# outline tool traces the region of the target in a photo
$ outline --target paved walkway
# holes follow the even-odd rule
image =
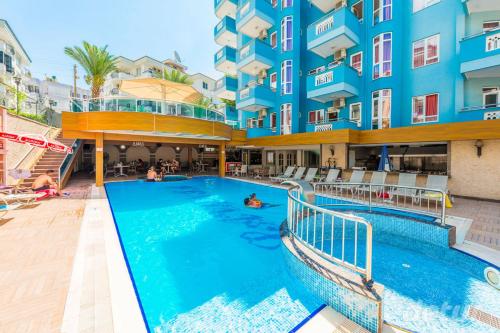
[[[88,181],[83,183],[76,181],[69,184],[65,191],[71,193],[70,198],[55,198],[36,204],[29,208],[19,209],[8,213],[0,223],[0,332],[16,333],[41,332],[47,333],[60,331],[68,289],[71,277],[73,260],[79,237],[80,223],[88,191]]]

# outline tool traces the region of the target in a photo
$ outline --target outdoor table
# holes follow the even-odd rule
[[[128,165],[123,165],[119,164],[121,165],[115,165],[114,169],[119,169],[119,173],[116,175],[114,176],[117,177],[127,177],[127,175],[123,172],[124,168],[128,168],[130,166]]]
[[[200,168],[201,166],[200,172],[206,172],[206,167],[208,164],[203,163],[199,163]]]

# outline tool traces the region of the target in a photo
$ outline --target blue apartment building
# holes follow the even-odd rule
[[[215,42],[221,46],[214,59],[216,69],[225,73],[220,92],[224,98],[235,99],[239,126],[246,129],[248,139],[303,133],[314,133],[346,129],[366,131],[500,119],[500,1],[477,0],[214,0],[215,15],[221,20],[214,30]],[[429,147],[423,150],[435,151],[437,155],[449,155],[450,142],[443,139],[441,148]],[[355,153],[348,153],[346,167],[355,167],[357,158]],[[404,154],[395,146],[393,156]],[[357,148],[357,156],[370,154]]]

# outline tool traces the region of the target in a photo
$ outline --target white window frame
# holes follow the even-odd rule
[[[372,71],[372,79],[374,80],[379,79],[385,77],[392,77],[392,63],[393,53],[392,32],[383,32],[373,38],[372,45],[372,64],[373,62]],[[390,41],[391,45],[390,52],[390,59],[384,62],[390,62],[390,75],[385,75],[383,70],[384,66],[383,53],[384,35],[389,33],[390,37]],[[378,56],[380,62],[376,63],[375,58],[375,53],[376,45],[375,40],[378,36],[379,40],[379,52]],[[378,78],[375,78],[375,67],[377,64],[379,67],[379,74]]]
[[[440,2],[442,0],[420,0],[421,1],[423,2],[423,6],[417,10],[415,5],[416,1],[416,0],[413,0],[412,3],[412,9],[413,13],[416,13],[424,9],[436,4]],[[417,0],[418,2],[419,0]]]
[[[383,2],[384,0],[373,0],[373,4],[377,1],[379,2],[379,8],[377,9],[378,13],[376,13],[375,9],[373,12],[373,26],[374,26],[383,22],[392,20],[393,16],[393,10],[392,5],[394,1],[395,0],[391,1],[391,4],[384,6],[386,7],[390,7],[390,19],[383,20],[383,16],[384,8]],[[377,17],[378,15],[378,22],[376,22],[375,17]],[[375,6],[372,7],[375,8]]]
[[[351,103],[349,106],[349,118],[351,121],[355,121],[359,123],[361,123],[362,115],[362,104],[361,102],[357,102],[355,103]],[[355,105],[359,105],[359,119],[353,119],[352,113],[353,111],[353,106],[357,106]]]
[[[308,112],[308,117],[307,122],[310,124],[319,124],[325,122],[325,110],[323,109],[319,109],[315,110],[312,110]],[[310,121],[310,114],[313,113],[315,114],[315,121],[313,122]]]
[[[420,39],[412,43],[412,60],[411,58],[412,64],[412,69],[422,68],[423,67],[439,63],[440,61],[440,34],[434,34],[436,35],[429,36],[425,38]],[[424,65],[415,67],[415,44],[423,41],[424,45]],[[428,51],[429,45],[428,41],[432,38],[435,38],[433,37],[437,37],[437,56],[435,57],[437,61],[430,63],[426,63],[431,59],[435,59],[433,58],[428,58]]]
[[[285,103],[280,106],[280,134],[282,135],[291,134],[292,128],[292,104],[290,103]],[[289,120],[290,125],[285,124],[289,121],[286,120]],[[284,115],[288,115],[288,117],[284,117]]]
[[[378,117],[374,117],[375,106],[374,108],[375,100],[374,96],[378,91],[379,95],[377,98],[379,102],[378,104],[380,109],[381,108],[383,107],[384,98],[383,93],[385,91],[389,91],[390,110],[389,111],[389,127],[386,128],[391,128],[392,106],[392,89],[381,89],[372,92],[371,107],[371,123],[370,125],[371,129],[375,129],[373,127],[373,122],[375,118],[376,118],[377,122],[377,129],[383,129],[382,125],[383,123],[383,118],[379,116],[382,111],[383,110],[377,110],[377,116]]]
[[[500,87],[487,86],[482,88],[483,103],[483,107],[486,108],[487,108],[486,100],[486,96],[489,95],[493,95],[494,93],[493,91],[489,92],[484,92],[485,88],[486,89],[496,90],[497,100],[497,105],[499,105],[500,103]],[[497,107],[495,106],[489,106],[492,107]]]
[[[500,20],[487,20],[482,23],[483,27],[482,29],[483,33],[486,32],[498,29],[500,28]],[[488,23],[497,23],[498,26],[494,28],[485,29],[484,26],[484,25]]]
[[[439,107],[440,97],[439,93],[430,93],[430,94],[415,96],[412,97],[412,113],[411,118],[412,124],[434,123],[439,121],[440,108]],[[426,102],[426,97],[431,95],[436,95],[437,97],[437,110],[436,119],[434,120],[427,120],[426,117],[426,111],[427,107]],[[423,121],[417,122],[414,121],[415,117],[415,105],[414,100],[418,98],[423,98]]]
[[[278,43],[277,36],[277,31],[274,31],[274,32],[270,34],[270,44],[273,49],[277,48]],[[273,38],[273,35],[275,38],[275,43],[274,46],[272,42]]]
[[[359,75],[362,75],[363,67],[363,52],[361,51],[355,53],[350,56],[350,64],[354,69],[353,64],[353,60],[354,56],[360,55],[360,69],[358,71]],[[392,50],[392,46],[391,44],[391,48]],[[391,57],[392,59],[392,54]],[[390,66],[392,67],[392,65]],[[392,68],[391,69],[392,72]],[[391,42],[392,44],[392,41]]]
[[[293,93],[293,62],[291,59],[287,59],[282,62],[281,67],[281,95],[288,95]],[[291,72],[290,78],[286,78],[287,68],[290,67],[290,74]],[[287,91],[287,86],[290,85],[290,89],[291,90]]]
[[[254,118],[247,118],[246,121],[247,128],[255,128],[255,123],[256,119]]]
[[[278,4],[278,0],[271,0],[272,7],[275,8],[276,8]]]
[[[281,51],[284,52],[292,51],[293,49],[293,16],[288,15],[290,16],[285,16],[281,21]],[[287,22],[290,21],[291,23],[291,30],[288,35]],[[290,41],[290,47],[288,50],[287,46],[287,42]]]
[[[338,121],[340,118],[340,110],[332,107],[329,107],[325,115],[325,122],[331,122]],[[331,120],[329,115],[331,114],[336,114],[336,119]]]
[[[274,73],[271,73],[269,77],[270,79],[269,84],[272,89],[276,90],[277,88],[277,72],[272,72]],[[273,82],[273,76],[274,78],[274,85]]]
[[[269,124],[270,128],[274,131],[276,131],[277,125],[277,114],[276,112],[272,112],[271,114],[270,112],[270,119]],[[274,127],[273,124],[273,117],[274,119]]]

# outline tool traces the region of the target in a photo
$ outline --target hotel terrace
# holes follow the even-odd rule
[[[225,75],[216,81],[203,74],[188,75],[180,59],[160,61],[145,56],[136,60],[118,57],[118,69],[108,76],[99,98],[73,98],[69,109],[62,112],[60,128],[28,120],[2,108],[1,172],[5,189],[4,222],[0,222],[0,299],[0,331],[10,332],[377,332],[498,332],[500,326],[500,2],[484,0],[342,1],[309,0],[214,0],[214,12],[220,22],[212,29],[220,49],[214,56],[214,67]],[[53,168],[64,195],[39,202],[26,200],[34,178]],[[32,147],[12,134],[22,128],[46,138],[47,148]],[[181,83],[162,77],[163,71],[185,73],[192,81]],[[12,46],[0,36],[3,47],[0,70]],[[20,181],[11,170],[30,170],[30,176]],[[49,143],[61,143],[66,153],[57,153]]]

